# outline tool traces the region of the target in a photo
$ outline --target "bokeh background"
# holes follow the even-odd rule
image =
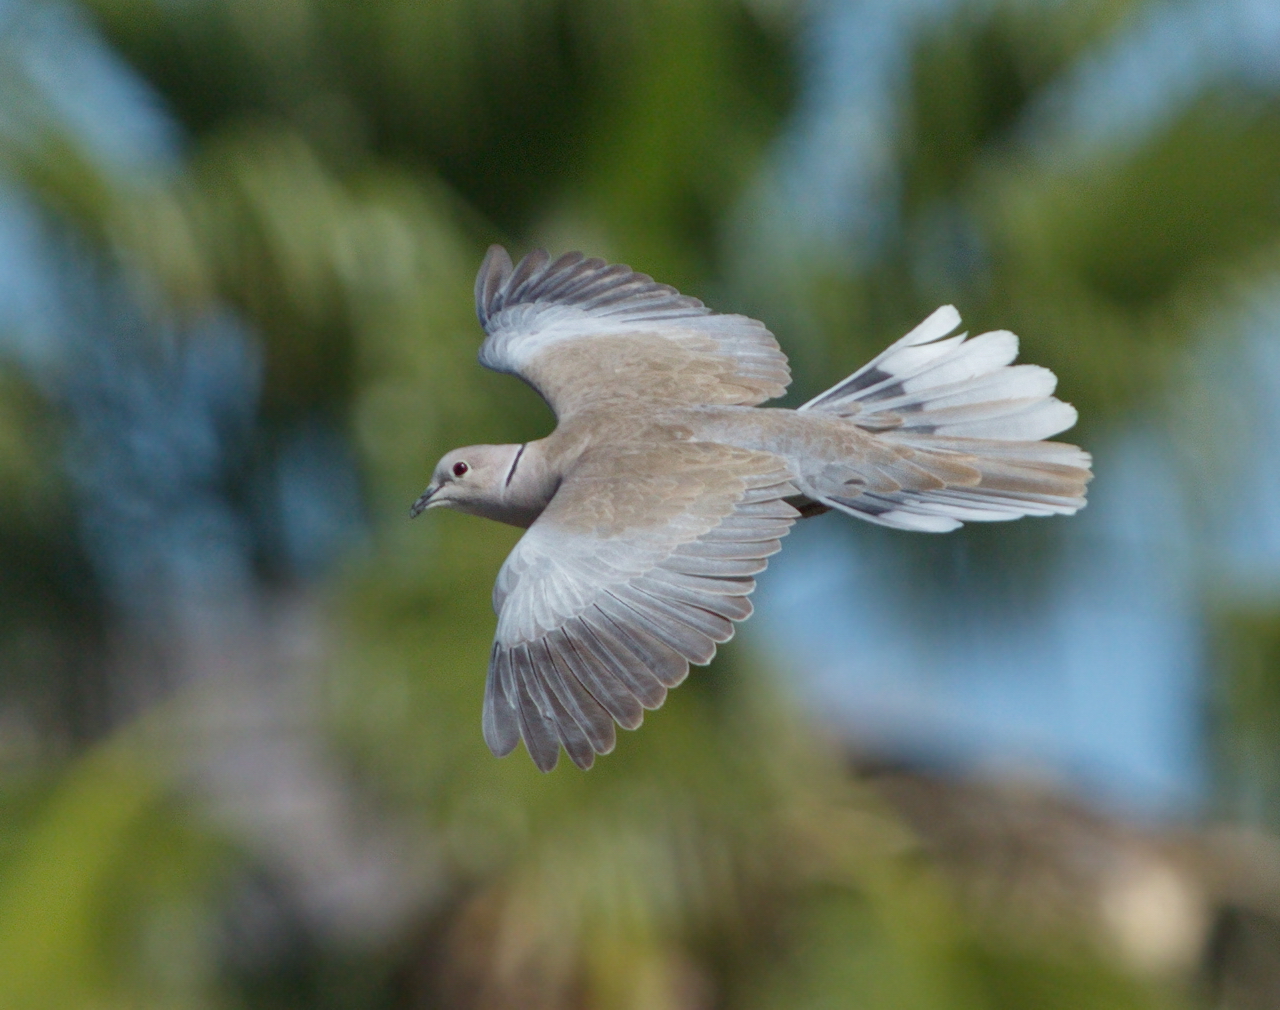
[[[414,1008],[1047,1010],[1280,1007],[1280,508],[1280,3],[1264,0],[1,0],[0,5],[0,1007],[70,1010],[396,1010]],[[793,406],[833,383],[943,302],[957,303],[973,331],[1007,326],[1023,336],[1023,358],[1055,369],[1099,475],[1084,514],[928,536],[882,531],[833,514],[801,524],[760,584],[757,619],[590,773],[490,757],[478,731],[494,574],[518,532],[451,513],[406,519],[437,457],[453,445],[540,437],[553,421],[534,393],[479,368],[470,283],[490,241],[623,260],[710,303],[767,320],[793,360]]]

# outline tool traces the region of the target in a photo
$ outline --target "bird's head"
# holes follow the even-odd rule
[[[514,463],[523,447],[519,445],[476,445],[452,450],[444,455],[435,467],[430,484],[411,508],[410,515],[415,517],[428,508],[446,507],[474,515],[490,517],[495,509],[501,507]]]

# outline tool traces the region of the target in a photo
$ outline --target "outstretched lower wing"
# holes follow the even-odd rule
[[[548,507],[518,543],[499,574],[493,598],[499,621],[487,680],[483,724],[486,742],[497,756],[508,754],[522,737],[535,764],[545,772],[555,766],[561,745],[578,767],[589,768],[597,753],[608,753],[615,744],[615,723],[633,730],[688,673],[689,663],[706,664],[752,609],[747,596],[798,513],[781,499],[796,492],[784,463],[774,455],[707,443],[682,444],[586,456],[567,477]]]
[[[765,325],[743,316],[714,313],[700,302],[627,267],[568,253],[553,261],[544,249],[531,252],[515,266],[502,246],[491,246],[475,281],[477,314],[488,336],[479,353],[484,366],[520,377],[536,389],[560,418],[598,402],[621,399],[684,404],[754,405],[783,394],[790,380],[786,358]]]

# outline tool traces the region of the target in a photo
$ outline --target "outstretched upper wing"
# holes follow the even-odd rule
[[[532,251],[514,267],[505,249],[494,244],[482,264],[476,282],[477,315],[488,336],[480,350],[480,361],[485,367],[519,376],[536,389],[560,418],[596,401],[623,398],[682,404],[754,405],[781,395],[791,380],[786,360],[772,334],[761,323],[740,315],[715,314],[700,302],[631,269],[569,252],[552,262],[545,249]]]
[[[499,618],[486,689],[483,724],[486,743],[499,757],[510,752],[522,736],[533,760],[544,771],[555,766],[561,744],[578,767],[590,767],[596,753],[608,753],[615,743],[614,722],[633,730],[687,674],[690,663],[710,663],[717,644],[732,637],[733,623],[749,617],[753,575],[763,569],[798,513],[781,499],[796,492],[784,463],[774,455],[707,443],[678,444],[584,456],[504,563],[495,587],[494,602]]]

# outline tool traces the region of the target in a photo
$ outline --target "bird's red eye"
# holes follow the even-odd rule
[[[461,477],[469,471],[469,467],[467,463],[461,461],[454,464],[452,468],[452,472],[455,477]]]

